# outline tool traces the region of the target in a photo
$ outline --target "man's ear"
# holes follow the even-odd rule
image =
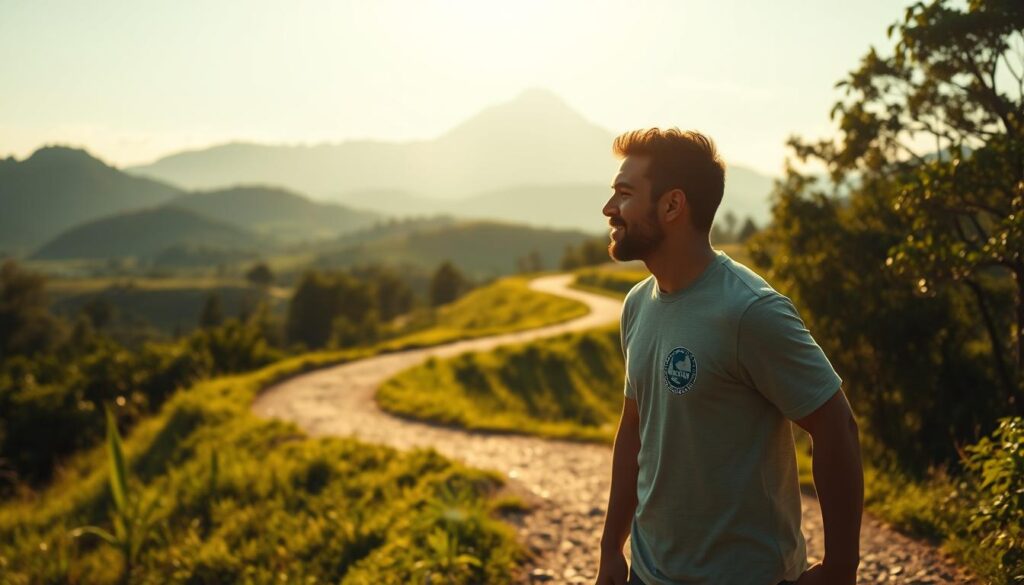
[[[664,195],[662,199],[665,206],[665,221],[671,222],[682,216],[687,206],[686,194],[683,190],[677,188],[671,190]]]

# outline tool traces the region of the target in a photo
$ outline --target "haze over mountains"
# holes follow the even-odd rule
[[[334,263],[348,263],[347,253],[419,263],[439,260],[428,248],[459,256],[483,274],[492,268],[478,253],[490,239],[517,255],[537,251],[551,264],[560,248],[606,229],[601,209],[610,192],[608,184],[618,164],[610,152],[612,133],[587,121],[551,92],[531,89],[509,102],[488,108],[434,140],[403,144],[361,141],[305,147],[246,144],[229,144],[173,155],[128,173],[108,165],[77,148],[44,147],[25,160],[0,159],[0,253],[42,259],[138,258],[150,262],[186,265],[267,254],[296,244]],[[728,210],[766,222],[771,178],[734,165],[729,170],[721,214]],[[363,243],[376,239],[381,244],[340,247],[341,254],[323,254],[323,247],[362,230]],[[365,229],[402,216],[420,218],[398,228],[403,235]],[[476,250],[459,254],[451,247],[434,245],[445,238]],[[444,214],[461,219],[463,224],[425,221],[424,217]],[[504,252],[492,250],[502,271],[514,262]],[[424,241],[414,237],[417,232],[430,233]]]
[[[461,216],[523,221],[539,225],[601,231],[606,223],[599,210],[610,193],[608,184],[618,164],[610,152],[613,133],[586,120],[551,92],[534,88],[508,102],[485,109],[435,140],[405,143],[357,141],[309,146],[286,146],[234,143],[171,155],[148,165],[129,168],[129,172],[159,179],[192,189],[208,189],[243,183],[276,184],[321,199],[342,202],[351,206],[399,216],[445,213]],[[767,218],[771,178],[741,166],[729,166],[722,210],[733,210],[740,217],[749,215],[762,224]]]

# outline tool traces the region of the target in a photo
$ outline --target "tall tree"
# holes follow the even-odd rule
[[[891,55],[884,56],[871,49],[858,68],[839,84],[847,94],[832,110],[841,130],[840,139],[814,142],[792,141],[799,155],[824,161],[836,183],[867,184],[875,178],[888,178],[895,196],[891,207],[910,229],[889,251],[885,267],[905,277],[924,295],[940,287],[955,286],[969,293],[986,331],[1003,394],[1024,414],[1024,113],[1024,3],[1017,0],[972,0],[966,3],[936,0],[907,7],[903,21],[888,30],[897,39]],[[1002,314],[1005,287],[1013,288],[1010,314]]]
[[[321,348],[326,346],[334,339],[336,330],[344,329],[343,339],[345,346],[359,341],[358,335],[371,333],[367,324],[376,322],[377,315],[375,303],[370,287],[347,274],[341,273],[326,275],[313,270],[305,274],[290,302],[287,319],[286,330],[289,341],[302,343],[309,348]]]
[[[833,108],[839,136],[813,142],[793,137],[790,144],[798,160],[826,166],[830,174],[822,180],[791,165],[775,193],[772,224],[751,240],[753,257],[800,306],[843,377],[875,440],[913,469],[957,458],[955,443],[971,441],[994,426],[997,417],[1024,410],[1020,339],[1024,307],[1024,125],[1024,2],[1003,0],[935,1],[910,5],[901,21],[889,28],[895,44],[887,55],[871,49],[858,68],[839,84],[847,93]]]
[[[450,262],[446,261],[439,266],[432,277],[430,285],[430,298],[432,307],[449,303],[457,299],[467,289],[467,281],[463,274]]]
[[[45,279],[42,275],[24,270],[13,260],[6,260],[0,267],[0,356],[29,355],[49,350],[57,344],[63,335],[63,328],[60,322],[49,313],[48,307],[49,303],[45,290]]]
[[[220,294],[215,291],[208,294],[201,311],[199,319],[199,326],[202,328],[210,328],[219,326],[224,322],[225,318],[223,303]]]

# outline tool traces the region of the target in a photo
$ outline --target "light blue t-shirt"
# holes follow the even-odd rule
[[[797,578],[807,567],[805,543],[800,530],[801,507],[791,422],[809,415],[835,394],[842,382],[789,301],[756,274],[718,250],[716,258],[695,282],[672,294],[661,293],[653,276],[633,287],[624,304],[621,327],[626,364],[625,396],[636,400],[640,419],[638,503],[631,530],[631,554],[635,572],[648,585],[768,585]]]

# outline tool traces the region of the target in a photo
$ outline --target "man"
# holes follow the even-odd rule
[[[863,488],[857,427],[838,377],[789,301],[751,271],[710,246],[709,232],[723,194],[725,169],[711,140],[697,132],[652,129],[630,132],[615,139],[614,151],[623,161],[603,211],[611,226],[609,253],[615,260],[642,260],[653,275],[628,293],[621,318],[622,345],[626,360],[625,399],[614,446],[610,498],[601,545],[598,585],[631,583],[651,585],[774,585],[778,583],[853,585],[856,581]],[[813,474],[824,521],[825,555],[823,562],[808,569],[804,541],[800,530],[801,510],[791,420],[809,432],[813,442]],[[632,566],[628,571],[622,548],[630,534]]]

